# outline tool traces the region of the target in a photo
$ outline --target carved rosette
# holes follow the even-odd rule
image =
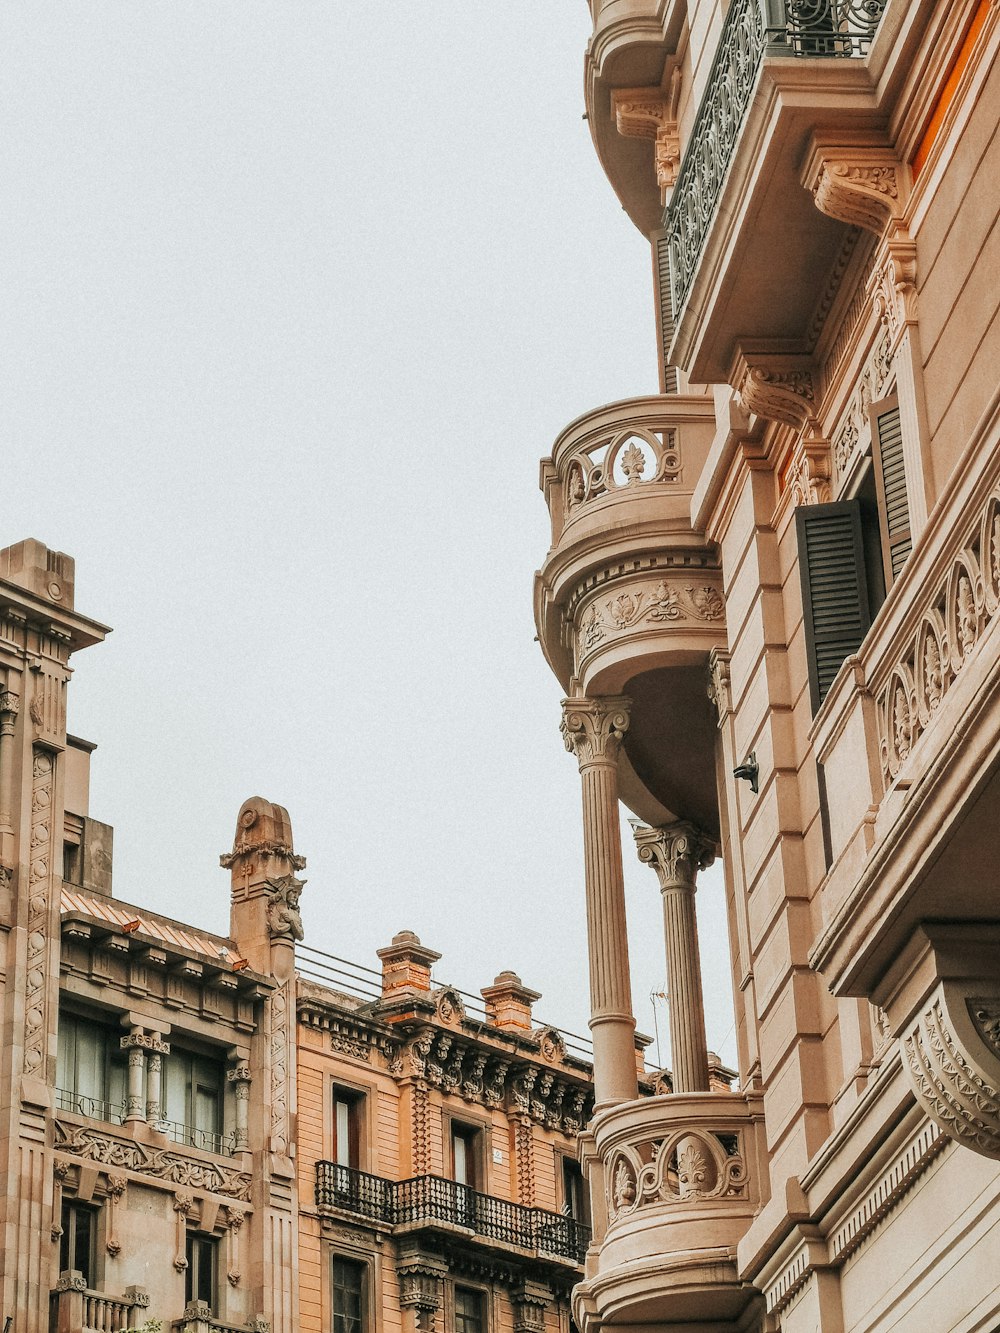
[[[900,1037],[905,1064],[915,1095],[928,1117],[956,1142],[990,1158],[1000,1160],[1000,994],[968,996],[963,987],[942,981]]]
[[[617,760],[618,752],[628,726],[631,701],[623,696],[595,698],[579,698],[562,700],[563,715],[560,727],[566,750],[576,756],[581,768],[598,763],[614,764]]]

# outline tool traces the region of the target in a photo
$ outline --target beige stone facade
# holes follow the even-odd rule
[[[596,1234],[573,1310],[582,1329],[985,1330],[1000,1327],[1000,916],[995,888],[1000,734],[997,608],[1000,604],[1000,323],[996,293],[1000,10],[989,0],[793,4],[768,0],[590,0],[594,31],[586,53],[587,113],[598,156],[621,202],[652,249],[662,394],[592,409],[561,433],[541,470],[553,541],[535,583],[536,620],[544,653],[566,692],[561,729],[582,776],[597,1109],[584,1145]],[[628,962],[616,800],[636,814],[636,847],[662,891],[677,1091],[637,1100],[629,1064]],[[708,1091],[694,906],[698,871],[718,852],[725,872],[739,1056],[738,1092]]]

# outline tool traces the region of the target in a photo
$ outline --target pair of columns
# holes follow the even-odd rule
[[[561,728],[567,750],[577,755],[582,785],[588,947],[596,1107],[634,1099],[638,1094],[618,804],[618,754],[629,723],[630,700],[621,696],[564,700]],[[697,873],[714,860],[714,845],[693,824],[682,822],[655,829],[633,824],[639,858],[657,871],[663,903],[671,1033],[673,1089],[677,1093],[710,1090],[694,897]]]

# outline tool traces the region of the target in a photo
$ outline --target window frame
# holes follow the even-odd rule
[[[356,1265],[362,1274],[363,1289],[362,1310],[362,1333],[377,1333],[382,1326],[381,1302],[375,1298],[380,1280],[380,1256],[374,1252],[339,1241],[326,1247],[325,1276],[323,1287],[324,1327],[332,1331],[334,1327],[334,1291],[333,1272],[334,1264],[337,1260]]]
[[[491,1325],[491,1288],[464,1279],[460,1281],[453,1281],[449,1284],[450,1326],[454,1333],[490,1333]],[[458,1301],[459,1293],[470,1293],[477,1298],[479,1306],[479,1329],[467,1330],[458,1328]]]
[[[328,1083],[327,1111],[329,1122],[326,1138],[329,1145],[329,1160],[347,1169],[367,1170],[370,1159],[368,1149],[368,1109],[370,1089],[332,1077]],[[342,1162],[338,1160],[338,1103],[348,1106],[348,1162]]]
[[[589,1195],[586,1177],[578,1158],[573,1153],[557,1150],[558,1166],[558,1186],[560,1191],[561,1209],[566,1217],[583,1226],[590,1227],[590,1218]],[[576,1172],[576,1183],[579,1188],[580,1213],[574,1212],[571,1192],[567,1188],[567,1176],[570,1169]]]
[[[477,1119],[447,1113],[447,1166],[449,1179],[474,1193],[489,1194],[488,1163],[488,1144],[490,1136],[491,1124]],[[471,1157],[467,1154],[467,1161],[471,1159],[473,1166],[473,1179],[464,1181],[458,1180],[455,1147],[455,1138],[461,1138],[472,1147]]]
[[[98,1228],[101,1210],[99,1206],[76,1198],[64,1196],[61,1203],[59,1248],[59,1273],[81,1272],[88,1288],[92,1290],[98,1289]],[[89,1232],[88,1244],[89,1252],[86,1272],[75,1266],[77,1221],[81,1216],[87,1216]],[[64,1264],[64,1257],[69,1261],[68,1265]]]
[[[211,1298],[207,1303],[213,1318],[221,1318],[220,1297],[220,1238],[213,1234],[188,1227],[185,1238],[185,1257],[187,1264],[185,1271],[185,1288],[186,1306],[203,1299],[197,1288],[202,1271],[202,1260],[197,1255],[207,1253],[210,1257],[209,1289]]]
[[[227,1124],[226,1070],[228,1061],[225,1048],[180,1044],[172,1040],[170,1052],[164,1057],[161,1088],[161,1125],[174,1142],[216,1155],[222,1155],[226,1152]],[[213,1082],[211,1090],[215,1094],[217,1113],[214,1119],[216,1128],[209,1129],[198,1123],[198,1090],[199,1084],[196,1065],[198,1061],[211,1062],[217,1077]],[[171,1081],[177,1066],[185,1065],[184,1115],[182,1119],[176,1119],[170,1096]]]

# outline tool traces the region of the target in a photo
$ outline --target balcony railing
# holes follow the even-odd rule
[[[232,1151],[233,1140],[222,1133],[167,1120],[158,1121],[155,1127],[165,1134],[175,1143],[197,1148],[203,1151],[220,1155]]]
[[[425,1175],[397,1182],[328,1161],[317,1162],[316,1199],[317,1207],[333,1207],[394,1226],[439,1222],[468,1229],[477,1236],[581,1263],[590,1239],[590,1229],[568,1216],[542,1209],[529,1207],[481,1193],[444,1177]]]
[[[671,198],[663,216],[670,252],[672,298],[675,320],[688,295],[753,93],[764,55],[849,58],[866,56],[884,10],[886,0],[734,0],[725,18],[722,35]]]
[[[124,1104],[86,1095],[70,1090],[58,1088],[55,1091],[58,1110],[71,1112],[88,1118],[119,1125],[124,1122],[125,1108]]]
[[[149,1306],[149,1297],[142,1288],[131,1288],[124,1296],[113,1296],[88,1288],[81,1273],[75,1271],[62,1274],[56,1288],[50,1292],[50,1333],[79,1333],[82,1329],[90,1333],[120,1333],[142,1319],[141,1313]]]

